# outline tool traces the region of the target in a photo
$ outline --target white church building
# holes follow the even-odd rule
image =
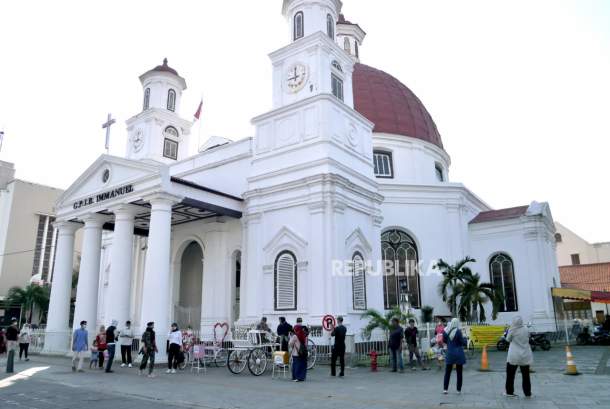
[[[127,121],[128,138],[126,157],[102,155],[63,194],[56,205],[58,237],[48,325],[47,350],[53,350],[66,341],[49,335],[69,329],[72,258],[76,230],[82,229],[82,253],[73,323],[87,319],[91,332],[96,325],[130,319],[138,330],[154,320],[163,346],[165,330],[173,320],[210,334],[215,323],[250,324],[267,315],[272,324],[285,315],[291,323],[300,315],[310,325],[320,325],[325,314],[343,315],[350,333],[358,335],[365,322],[359,318],[365,309],[387,310],[399,304],[404,293],[415,312],[423,305],[433,306],[436,316],[450,313],[437,292],[441,276],[431,267],[440,257],[452,264],[468,255],[476,259],[473,270],[502,289],[505,298],[497,323],[507,323],[517,314],[534,323],[537,330],[555,329],[551,287],[559,285],[552,215],[546,202],[495,211],[460,183],[450,180],[450,161],[432,117],[413,92],[390,74],[360,63],[360,51],[366,32],[343,17],[341,0],[283,0],[282,12],[288,23],[286,46],[269,54],[273,68],[272,110],[252,119],[255,136],[236,141],[214,137],[195,154],[188,151],[192,121],[180,117],[181,97],[187,82],[166,62],[139,76],[143,89],[143,110]],[[386,272],[386,260],[396,268]]]

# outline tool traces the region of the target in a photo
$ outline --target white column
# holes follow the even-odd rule
[[[155,323],[156,339],[159,352],[157,361],[166,361],[165,346],[170,324],[170,265],[171,227],[172,205],[178,201],[176,197],[164,194],[159,194],[146,198],[151,203],[151,211],[147,253],[145,263],[142,304],[141,326],[145,326],[147,322],[153,321]]]
[[[102,228],[106,218],[99,214],[92,214],[82,218],[85,224],[83,236],[81,260],[77,289],[75,311],[73,325],[74,329],[79,328],[80,322],[83,320],[87,321],[90,331],[95,331],[97,323],[97,312],[99,280],[101,250]],[[93,337],[90,337],[89,341],[93,342]]]
[[[75,235],[76,230],[81,227],[79,224],[64,221],[54,223],[59,230],[58,237],[53,280],[51,284],[51,291],[49,309],[48,314],[44,352],[48,353],[59,352],[65,352],[69,350],[70,329],[69,324],[71,287],[73,267],[73,262]]]
[[[117,320],[120,326],[124,325],[125,321],[130,320],[130,305],[132,276],[134,237],[134,218],[137,212],[143,209],[129,205],[122,205],[115,208],[110,209],[115,215],[115,224],[110,253],[110,268],[108,282],[108,286],[106,314],[107,325],[113,320]]]

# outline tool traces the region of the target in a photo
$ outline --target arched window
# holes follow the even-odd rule
[[[172,112],[175,111],[176,97],[176,93],[173,89],[169,89],[168,91],[167,104],[167,109]]]
[[[562,235],[560,233],[556,233],[555,236],[555,241],[558,243],[562,242]]]
[[[330,38],[334,40],[335,36],[334,31],[335,33],[335,25],[333,17],[329,14],[327,14],[327,33]]]
[[[295,41],[303,37],[304,35],[304,15],[302,11],[300,11],[295,14],[294,18],[293,29],[293,38]]]
[[[394,229],[383,233],[381,237],[382,255],[384,263],[384,305],[387,310],[398,306],[401,300],[401,294],[404,294],[403,301],[408,295],[408,300],[411,306],[415,308],[419,308],[421,298],[418,265],[418,255],[417,246],[411,236],[400,230]]]
[[[351,54],[351,45],[350,41],[348,37],[345,37],[344,40],[344,50],[349,54]]]
[[[435,164],[435,171],[436,177],[439,182],[444,182],[444,174],[442,165],[438,164]]]
[[[359,58],[359,45],[357,39],[355,42],[355,54],[356,58]]]
[[[352,258],[351,272],[352,276],[353,310],[367,310],[366,291],[366,270],[363,256],[359,252],[355,252]]]
[[[292,252],[288,251],[283,251],[276,258],[274,269],[274,306],[276,311],[297,310],[297,265],[296,258]]]
[[[169,125],[164,132],[164,143],[163,156],[170,159],[177,160],[178,148],[179,144],[178,140],[179,136],[177,129]]]
[[[143,110],[145,110],[149,109],[150,99],[150,88],[146,88],[144,93]]]
[[[494,256],[490,261],[490,275],[492,284],[503,293],[503,303],[500,307],[500,312],[505,312],[518,311],[518,307],[514,273],[513,261],[508,255],[500,253]]]

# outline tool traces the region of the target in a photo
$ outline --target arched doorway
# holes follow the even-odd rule
[[[178,301],[175,307],[175,320],[181,328],[185,328],[190,324],[194,330],[200,330],[201,315],[202,297],[203,263],[203,251],[201,247],[197,242],[193,241],[186,246],[181,258],[181,265],[179,283]]]
[[[241,276],[241,251],[238,250],[233,253],[232,260],[232,284],[233,282],[232,291],[232,323],[238,320],[240,316],[240,302],[241,294],[240,296]]]

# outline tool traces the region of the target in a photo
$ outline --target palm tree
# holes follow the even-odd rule
[[[368,318],[369,322],[362,331],[365,338],[369,339],[374,329],[380,329],[384,331],[387,341],[391,327],[391,322],[393,318],[398,318],[400,323],[406,323],[408,319],[413,317],[412,314],[404,312],[397,306],[392,309],[383,313],[380,312],[374,309],[367,309],[361,316],[361,318]]]
[[[457,285],[454,291],[460,294],[460,298],[458,308],[459,315],[462,320],[470,319],[471,321],[486,322],[486,317],[484,305],[488,302],[492,302],[492,319],[496,320],[502,300],[502,295],[491,283],[480,283],[480,275],[475,273],[465,278],[464,282]]]
[[[472,272],[466,264],[476,262],[476,260],[468,256],[453,265],[451,265],[441,259],[432,267],[435,269],[439,269],[443,276],[441,283],[439,283],[439,294],[441,295],[443,302],[447,303],[451,313],[456,316],[457,310],[458,298],[459,294],[455,291],[457,286],[465,281],[467,277],[472,276]],[[448,293],[450,289],[452,293]]]
[[[28,322],[31,322],[34,309],[38,308],[41,312],[46,310],[48,307],[50,294],[48,286],[41,286],[33,284],[29,284],[24,288],[16,287],[12,287],[7,294],[7,300],[8,304],[20,305],[23,310],[28,313]]]

